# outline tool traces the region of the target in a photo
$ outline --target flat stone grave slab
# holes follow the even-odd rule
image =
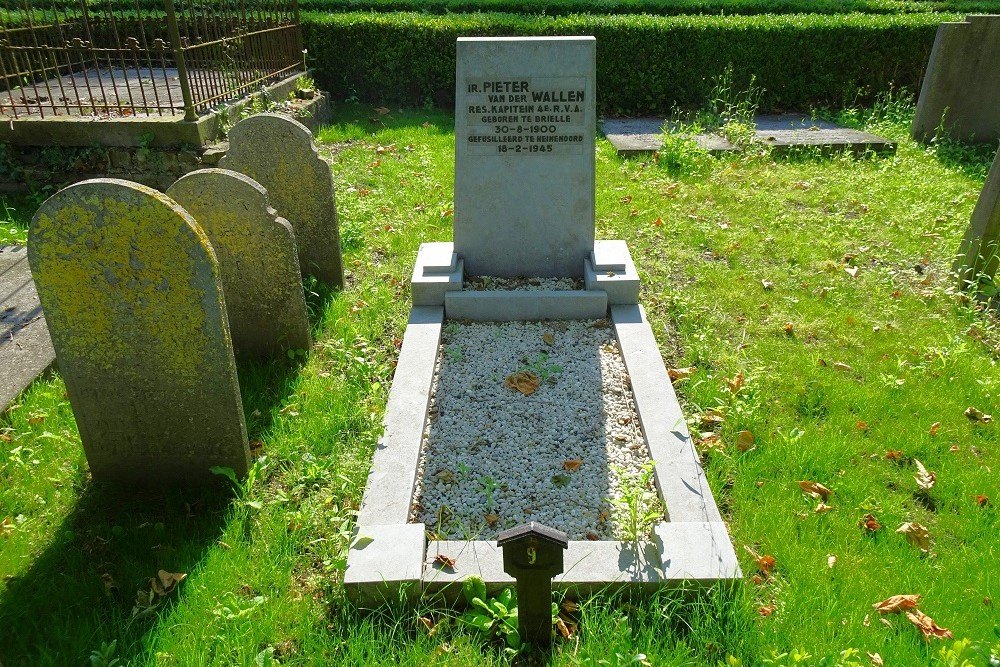
[[[0,246],[0,413],[6,410],[16,397],[55,362],[55,355],[28,263],[26,247]]]
[[[869,149],[878,153],[895,151],[895,143],[873,134],[840,126],[829,121],[814,119],[802,114],[760,114],[755,117],[755,138],[779,151],[805,147],[819,147],[825,150],[837,152],[846,150],[861,154]],[[602,131],[615,148],[619,155],[626,156],[647,154],[660,150],[663,145],[663,129],[668,119],[658,118],[604,118],[601,123]],[[699,146],[714,154],[740,151],[739,147],[719,133],[694,134],[694,139]]]

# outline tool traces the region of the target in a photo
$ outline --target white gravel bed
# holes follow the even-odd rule
[[[477,291],[516,290],[576,290],[584,288],[582,281],[566,278],[505,278],[489,276],[469,276],[463,283],[463,289]]]
[[[637,489],[643,465],[650,463],[648,449],[642,435],[627,374],[613,329],[606,320],[594,321],[473,323],[448,322],[445,326],[422,449],[411,520],[425,522],[428,530],[444,539],[495,539],[501,530],[533,520],[566,532],[571,539],[624,539],[621,520],[625,512],[612,502],[624,489]],[[505,385],[506,378],[521,371],[531,371],[541,382],[529,396]],[[646,507],[655,502],[655,495],[647,492]]]

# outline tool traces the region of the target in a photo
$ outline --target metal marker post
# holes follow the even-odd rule
[[[551,578],[564,571],[563,551],[568,547],[568,538],[565,533],[533,522],[501,532],[496,543],[503,551],[504,572],[515,578],[518,602],[518,628],[522,641],[544,648],[550,646],[552,634],[552,615],[551,611],[552,597]]]

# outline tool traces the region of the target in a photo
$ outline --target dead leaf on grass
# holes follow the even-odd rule
[[[678,382],[689,378],[697,371],[697,367],[691,366],[692,367],[680,368],[672,368],[668,369],[668,376],[672,382]]]
[[[868,512],[859,522],[859,526],[863,528],[870,533],[874,533],[882,528],[876,517],[872,514]]]
[[[744,376],[741,370],[731,379],[726,380],[728,388],[733,395],[737,394],[740,390],[744,384]]]
[[[918,594],[904,594],[892,596],[871,606],[881,614],[899,613],[902,611],[915,609],[922,596]]]
[[[888,450],[885,454],[885,458],[890,461],[897,462],[901,461],[903,457],[903,452],[900,450]]]
[[[867,656],[874,667],[884,667],[884,662],[882,658],[878,652],[874,653],[866,652]]]
[[[537,375],[529,371],[520,371],[508,376],[505,380],[505,386],[510,389],[515,390],[526,396],[530,396],[539,388],[541,381]]]
[[[932,471],[928,471],[920,461],[914,458],[914,461],[918,474],[914,477],[920,489],[925,492],[929,492],[935,484],[936,480],[936,473]]]
[[[161,597],[163,597],[173,592],[182,581],[186,579],[188,575],[185,573],[171,573],[164,570],[159,570],[156,577],[152,577],[149,579],[151,590]]]
[[[776,606],[772,604],[762,606],[758,609],[758,613],[763,617],[768,617],[774,613],[776,609]]]
[[[862,432],[866,432],[869,430],[869,426],[867,422],[860,419],[856,424],[856,429]]]
[[[737,449],[741,452],[746,452],[754,449],[755,439],[751,431],[746,430],[738,432],[736,440]]]
[[[763,289],[768,291],[773,290],[775,284],[771,281],[766,279],[762,279],[761,282]]]
[[[936,422],[931,425],[929,430],[929,434],[933,437],[937,435],[941,427],[941,422]]]
[[[832,569],[835,565],[837,561],[837,556],[832,554],[827,556],[827,565],[828,569]]]
[[[707,428],[711,428],[722,424],[725,419],[724,413],[720,410],[715,408],[711,408],[702,415],[700,420],[703,427]]]
[[[844,269],[847,274],[851,276],[851,278],[856,278],[859,271],[859,267],[853,266],[849,266]]]
[[[828,500],[830,495],[832,494],[832,490],[820,483],[808,480],[798,481],[799,486],[804,492],[813,497],[824,501]]]
[[[570,639],[575,635],[577,627],[575,623],[565,621],[560,615],[556,621],[556,627],[560,634],[565,639]]]
[[[950,630],[938,626],[932,618],[918,609],[911,611],[906,611],[906,618],[919,628],[925,639],[929,640],[932,638],[943,639],[947,638],[949,639],[953,638],[953,634]]]
[[[978,506],[982,508],[986,507],[990,504],[990,500],[988,496],[981,494],[975,495],[975,500]]]
[[[905,522],[894,532],[904,535],[909,543],[925,552],[929,551],[930,547],[930,537],[928,529],[920,523],[914,522]]]
[[[854,369],[848,364],[843,362],[834,362],[832,367],[838,370],[849,372]]]
[[[6,516],[3,520],[0,520],[0,537],[5,537],[14,532],[15,528],[10,516]]]
[[[826,504],[827,503],[820,502],[815,509],[815,513],[824,513],[835,509],[834,507]]]
[[[992,416],[981,411],[971,406],[963,413],[971,422],[987,423],[992,421]]]

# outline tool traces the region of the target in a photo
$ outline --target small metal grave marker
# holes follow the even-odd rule
[[[564,550],[568,548],[568,538],[565,533],[535,522],[531,522],[501,532],[496,543],[502,548],[504,571],[516,579],[518,606],[518,626],[522,641],[544,648],[550,644],[552,635],[551,584],[552,577],[564,571]]]

